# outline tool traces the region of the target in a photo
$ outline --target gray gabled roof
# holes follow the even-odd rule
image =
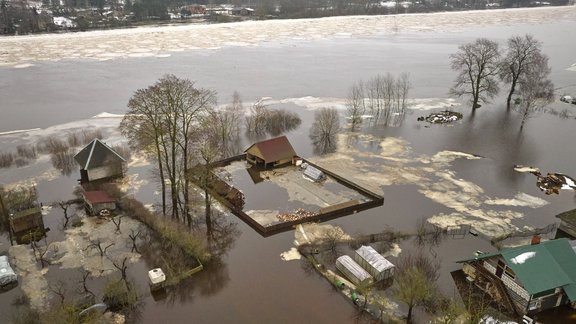
[[[126,162],[124,158],[117,153],[110,147],[106,144],[98,139],[95,139],[85,147],[78,153],[73,157],[82,169],[88,170],[103,166],[111,162],[116,161]]]

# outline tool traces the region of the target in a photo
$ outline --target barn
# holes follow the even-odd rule
[[[258,142],[253,144],[245,150],[247,161],[254,165],[266,167],[273,167],[288,163],[291,163],[296,154],[292,146],[286,136],[282,136]]]
[[[96,138],[73,157],[80,166],[81,179],[81,183],[86,183],[95,180],[118,177],[122,177],[124,169],[125,159],[121,156],[105,143]]]

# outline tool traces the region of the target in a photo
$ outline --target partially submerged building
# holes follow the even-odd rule
[[[96,180],[119,177],[123,176],[126,160],[105,143],[97,139],[95,139],[74,156],[74,158],[80,167],[81,183],[85,183]]]
[[[568,237],[572,239],[576,239],[576,209],[574,209],[569,211],[558,214],[556,217],[560,219],[560,224],[557,231],[556,237]]]
[[[570,241],[565,238],[553,240],[540,242],[539,239],[533,240],[533,244],[511,248],[507,248],[497,252],[480,254],[475,257],[457,262],[463,263],[463,270],[470,281],[504,305],[513,313],[524,315],[530,315],[545,310],[567,304],[576,305],[576,254]]]
[[[296,155],[295,151],[286,136],[282,136],[258,142],[253,144],[245,150],[246,156],[246,160],[252,164],[257,166],[261,166],[265,168],[269,167],[273,167],[289,163],[292,163],[293,159]]]
[[[371,284],[373,280],[372,276],[357,263],[348,255],[343,255],[336,259],[336,268],[341,272],[352,282],[357,285]]]
[[[99,215],[105,210],[112,213],[116,208],[116,200],[108,195],[106,192],[100,191],[87,191],[82,193],[83,198],[86,210],[89,215]]]
[[[356,250],[354,256],[354,260],[367,271],[370,275],[374,277],[375,281],[379,281],[391,278],[393,277],[394,273],[395,266],[374,249],[370,246],[362,246]]]
[[[43,215],[42,215],[40,207],[34,207],[15,212],[15,213],[10,214],[9,218],[10,228],[17,241],[20,242],[22,239],[22,237],[28,234],[32,234],[38,231],[44,231]]]

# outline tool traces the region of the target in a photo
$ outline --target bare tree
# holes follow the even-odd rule
[[[87,282],[90,277],[90,272],[84,269],[80,269],[81,279],[78,283],[81,285],[81,290],[78,292],[82,293],[87,294],[94,296],[96,295],[89,289],[88,290]]]
[[[131,252],[137,251],[135,252],[140,253],[137,247],[136,241],[139,237],[141,235],[141,231],[136,231],[133,229],[131,229],[131,234],[129,234],[129,237],[132,243],[132,247]]]
[[[483,38],[479,38],[475,42],[461,45],[458,52],[450,56],[451,60],[451,68],[458,72],[454,85],[450,90],[450,94],[460,97],[467,95],[471,96],[472,106],[473,111],[481,106],[480,102],[487,102],[497,94],[499,90],[497,79],[500,56],[497,43],[493,41]]]
[[[189,159],[193,155],[190,151],[191,136],[192,130],[198,123],[214,106],[216,101],[216,95],[213,91],[195,87],[194,82],[186,79],[180,79],[173,75],[166,75],[149,88],[137,90],[130,100],[128,106],[129,110],[121,122],[120,128],[123,134],[128,137],[132,147],[139,148],[151,153],[156,158],[162,189],[162,195],[163,213],[166,213],[166,179],[169,183],[172,214],[173,219],[179,219],[179,209],[182,205],[187,215],[189,182],[185,176],[185,171],[189,166]]]
[[[520,128],[523,129],[526,121],[538,111],[553,101],[554,97],[554,88],[553,84],[549,78],[550,73],[550,69],[548,66],[548,57],[544,55],[540,55],[534,62],[532,66],[520,77],[518,84],[520,85],[519,90],[520,102],[518,108],[522,115],[522,120]]]
[[[340,129],[340,123],[338,111],[334,108],[322,108],[315,112],[315,119],[311,127],[309,136],[317,153],[323,154],[336,151],[336,135]]]
[[[95,241],[91,241],[91,243],[87,246],[85,250],[91,249],[97,249],[99,252],[101,257],[103,257],[106,253],[107,249],[113,246],[116,243],[111,243],[104,247],[103,248],[102,243],[100,239],[99,239]]]
[[[361,83],[352,86],[349,91],[346,104],[347,109],[347,113],[351,123],[351,127],[352,131],[356,130],[356,127],[360,124],[362,120],[361,118],[365,111],[364,102],[364,91]],[[372,98],[372,96],[369,97]]]
[[[220,143],[224,151],[223,155],[227,157],[235,154],[232,149],[230,144],[234,143],[239,140],[240,130],[240,125],[239,121],[244,114],[244,108],[240,96],[237,92],[234,92],[232,104],[228,105],[223,109],[212,111],[209,117],[212,123],[212,127],[214,127],[214,132],[217,133]]]
[[[59,206],[63,211],[65,222],[64,220],[63,228],[66,228],[68,224],[71,217],[72,216],[68,215],[68,208],[74,204],[74,200],[70,200],[66,201],[60,200],[62,201],[58,201],[52,204],[54,206]]]
[[[267,110],[265,105],[260,100],[251,106],[249,114],[246,118],[246,132],[250,134],[250,133],[257,134],[263,134],[266,130],[266,118]]]
[[[127,280],[127,271],[128,267],[126,264],[127,260],[128,262],[128,257],[123,257],[122,261],[118,260],[114,260],[110,259],[110,260],[115,268],[119,270],[121,273],[121,280],[125,282],[127,289],[130,290],[130,286]]]
[[[66,297],[66,286],[64,282],[59,280],[56,284],[51,285],[48,287],[50,291],[52,293],[60,298],[60,304],[63,305]]]
[[[120,228],[123,216],[124,215],[118,215],[120,216],[110,218],[115,226],[116,230],[114,231],[117,233],[121,233],[121,229]]]
[[[507,46],[507,51],[500,64],[500,71],[499,76],[502,81],[510,84],[510,89],[507,98],[507,109],[510,109],[512,97],[521,78],[528,73],[529,73],[532,68],[538,69],[538,65],[548,61],[542,59],[544,55],[541,52],[542,44],[531,35],[528,34],[524,36],[515,36],[508,39]]]

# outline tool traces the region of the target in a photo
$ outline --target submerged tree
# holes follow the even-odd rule
[[[480,102],[486,102],[493,98],[499,91],[498,81],[497,79],[500,56],[497,43],[493,41],[483,38],[479,38],[475,42],[461,45],[458,52],[450,56],[451,60],[451,68],[458,72],[454,85],[450,90],[450,94],[460,97],[465,96],[471,96],[472,106],[473,111],[481,106]]]
[[[503,81],[510,84],[510,89],[507,98],[507,108],[510,109],[512,97],[521,78],[532,72],[533,69],[537,70],[542,69],[541,64],[547,64],[547,60],[542,59],[546,56],[541,53],[542,44],[531,35],[528,34],[524,36],[515,36],[509,39],[507,43],[507,52],[500,64],[499,78]]]
[[[336,135],[340,129],[340,124],[338,111],[334,108],[322,108],[315,112],[315,119],[311,127],[309,136],[312,141],[315,152],[322,154],[334,152],[336,148]]]
[[[550,70],[548,66],[548,57],[541,54],[535,62],[519,79],[518,84],[520,85],[518,93],[520,98],[519,102],[518,109],[522,115],[522,120],[520,128],[523,129],[525,122],[537,112],[554,100],[554,88],[553,84],[549,78]]]
[[[128,103],[128,112],[123,119],[120,126],[121,131],[129,140],[131,146],[149,153],[156,160],[162,189],[162,202],[164,215],[167,209],[166,196],[166,183],[170,185],[171,210],[173,218],[178,219],[180,208],[187,217],[189,202],[189,181],[185,174],[190,165],[190,160],[193,155],[191,149],[191,134],[193,129],[198,126],[200,121],[212,110],[216,102],[216,95],[213,91],[201,88],[196,88],[194,82],[186,79],[180,79],[173,75],[166,75],[149,88],[137,90]]]

